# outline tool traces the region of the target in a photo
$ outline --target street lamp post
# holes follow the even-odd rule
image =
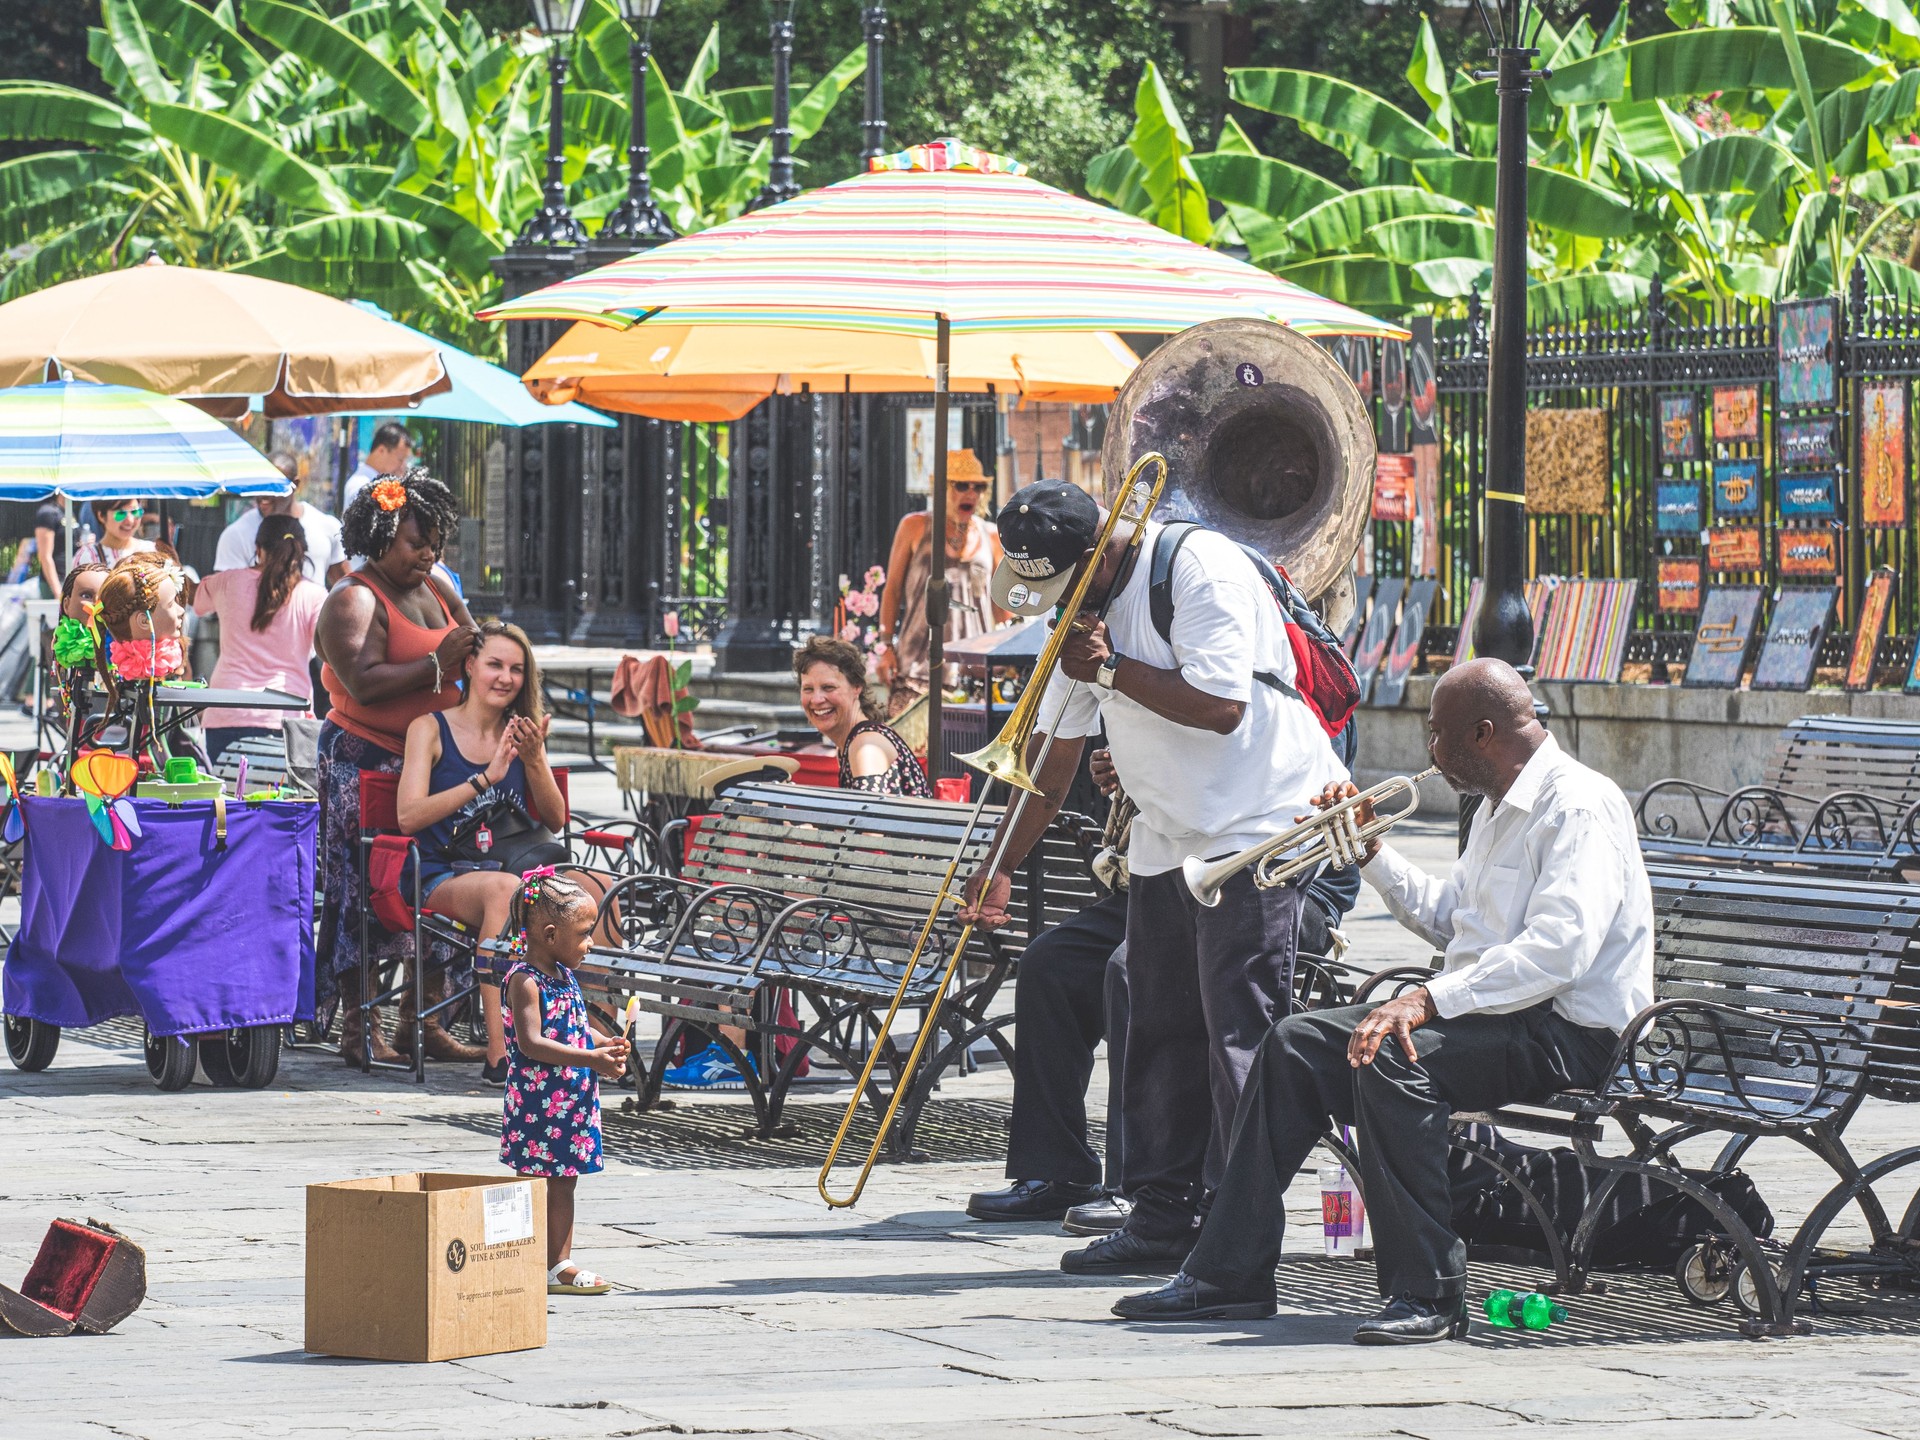
[[[888,20],[884,0],[876,0],[864,10],[866,57],[865,80],[864,146],[861,158],[869,160],[887,154],[887,125],[884,115],[883,64]]]
[[[1482,558],[1483,599],[1472,637],[1476,655],[1500,658],[1528,673],[1534,637],[1532,620],[1525,601],[1526,561],[1526,352],[1528,189],[1528,110],[1533,82],[1550,74],[1531,65],[1539,51],[1526,45],[1526,28],[1533,11],[1531,0],[1504,0],[1496,9],[1497,24],[1482,10],[1497,68],[1481,76],[1496,79],[1498,104],[1494,259],[1492,283],[1493,316],[1488,380],[1487,441]]]
[[[755,211],[792,198],[800,193],[800,187],[794,178],[791,150],[792,134],[790,115],[791,62],[794,35],[793,16],[798,0],[771,0],[772,102],[771,154],[768,181],[746,208]]]
[[[535,25],[549,42],[550,109],[547,166],[543,205],[524,225],[517,238],[522,245],[577,246],[586,242],[586,232],[568,207],[564,179],[563,118],[564,86],[568,68],[566,46],[574,32],[587,0],[530,0]]]
[[[663,7],[664,0],[619,0],[620,13],[632,31],[629,53],[631,77],[628,195],[603,223],[598,238],[602,241],[623,241],[633,248],[642,248],[678,237],[671,223],[656,206],[651,195],[647,111],[652,26]]]

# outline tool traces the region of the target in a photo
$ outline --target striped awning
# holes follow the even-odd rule
[[[746,323],[931,336],[943,314],[956,335],[989,331],[1094,331],[1172,333],[1217,317],[1261,317],[1308,333],[1404,337],[1406,331],[1108,207],[1075,197],[953,142],[940,142],[873,162],[875,170],[483,310],[480,318],[591,320],[623,326],[660,314],[674,325]]]
[[[292,485],[266,457],[221,421],[185,401],[133,388],[72,380],[0,389],[0,499],[33,500],[58,492],[72,499],[129,497],[202,498],[223,492],[243,496],[285,495]]]

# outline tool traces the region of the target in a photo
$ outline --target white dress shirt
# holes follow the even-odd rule
[[[1566,755],[1549,735],[1499,803],[1477,815],[1466,848],[1445,880],[1433,878],[1386,845],[1362,872],[1403,925],[1445,950],[1443,972],[1426,986],[1440,1016],[1513,1012],[1550,1000],[1558,1013],[1575,1024],[1618,1032],[1653,1000],[1653,901],[1627,800],[1614,782]]]
[[[1104,723],[1118,778],[1138,807],[1127,852],[1130,874],[1145,876],[1174,870],[1189,856],[1219,857],[1245,848],[1290,826],[1329,781],[1348,778],[1319,722],[1302,701],[1253,678],[1264,671],[1291,686],[1295,663],[1277,604],[1245,553],[1223,534],[1197,529],[1180,549],[1169,577],[1174,609],[1170,644],[1153,626],[1149,607],[1150,555],[1161,526],[1150,522],[1133,569],[1110,603],[1106,618],[1112,648],[1125,658],[1179,673],[1195,689],[1248,707],[1236,729],[1226,736],[1169,721],[1124,695],[1093,684],[1079,684],[1061,712],[1061,699],[1071,683],[1063,673],[1055,675],[1040,705],[1038,728],[1067,739],[1094,735]]]
[[[303,502],[298,519],[306,539],[305,577],[325,587],[328,570],[335,564],[343,564],[346,559],[340,521],[309,503]],[[221,532],[216,550],[215,571],[250,568],[257,560],[257,539],[264,518],[257,507],[251,505]]]

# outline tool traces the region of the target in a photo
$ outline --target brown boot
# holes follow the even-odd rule
[[[422,1026],[425,1055],[428,1060],[478,1063],[486,1058],[485,1046],[473,1046],[459,1041],[445,1026],[442,1013],[433,1013]],[[395,1045],[410,1055],[413,1035],[412,1019],[415,1014],[411,989],[402,999],[401,1029],[395,1036]],[[439,1005],[446,993],[446,977],[443,972],[430,977],[426,985],[426,1003],[430,1010]]]
[[[384,1040],[378,1009],[365,1018],[371,1023],[363,1023],[363,1015],[359,1008],[360,987],[357,974],[351,974],[342,980],[341,996],[342,1012],[342,1033],[339,1053],[343,1061],[357,1067],[362,1064],[362,1034],[370,1039],[372,1060],[379,1063],[392,1063],[404,1058]]]

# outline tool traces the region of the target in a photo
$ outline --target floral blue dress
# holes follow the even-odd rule
[[[596,1073],[586,1066],[552,1066],[530,1061],[516,1043],[513,1013],[504,996],[515,973],[527,972],[538,986],[544,1038],[583,1049],[592,1047],[584,1000],[573,972],[562,966],[558,977],[549,977],[523,960],[512,964],[502,982],[504,1026],[508,1052],[500,1159],[519,1174],[565,1177],[596,1173],[602,1170],[601,1114]]]

